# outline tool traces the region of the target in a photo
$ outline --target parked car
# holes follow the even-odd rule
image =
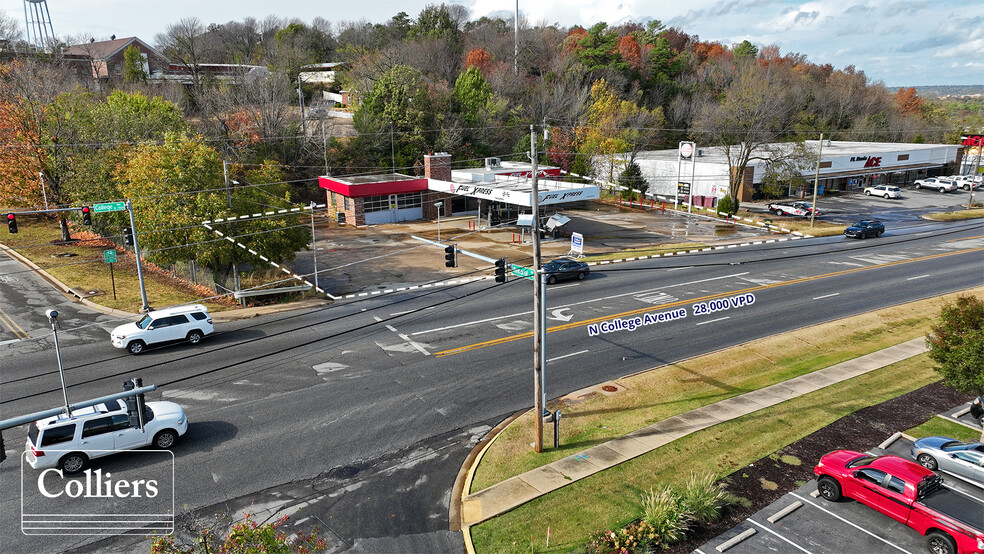
[[[984,427],[984,397],[979,396],[971,403],[969,414],[976,420]]]
[[[922,188],[937,190],[942,193],[955,191],[958,188],[956,182],[943,178],[927,178],[923,179],[918,179],[914,181],[915,188],[919,189]]]
[[[981,184],[981,180],[975,180],[975,177],[971,175],[966,175],[964,176],[957,176],[952,179],[957,185],[960,188],[967,190],[975,190],[979,188]]]
[[[966,443],[946,437],[936,436],[918,439],[914,442],[910,450],[910,454],[915,460],[928,469],[948,472],[968,480],[984,488],[984,444],[977,442]]]
[[[934,554],[953,554],[978,553],[984,550],[984,502],[946,487],[939,476],[917,463],[897,456],[874,456],[847,450],[838,450],[823,456],[814,469],[817,478],[817,491],[826,500],[835,502],[844,497],[850,498],[908,526],[926,537],[927,550]]]
[[[139,321],[118,326],[111,333],[111,340],[114,347],[127,350],[132,354],[139,354],[149,345],[183,340],[195,345],[214,331],[213,323],[205,306],[197,304],[148,312]]]
[[[813,208],[808,202],[802,201],[793,201],[791,202],[778,202],[769,204],[768,208],[771,213],[781,215],[792,215],[806,217],[810,217],[815,210],[814,216],[817,217],[823,214],[822,210]]]
[[[95,406],[74,410],[72,416],[60,415],[36,421],[29,427],[25,450],[27,461],[35,470],[56,467],[68,474],[78,473],[87,467],[90,460],[113,454],[117,451],[134,449],[150,445],[158,449],[170,449],[187,430],[188,420],[181,406],[172,402],[146,402],[144,413],[144,432],[130,425],[124,402],[116,399]]]
[[[869,237],[877,237],[885,232],[884,224],[877,220],[862,220],[845,229],[844,234],[848,237],[863,239]]]
[[[579,280],[584,280],[590,271],[588,264],[582,261],[566,258],[561,258],[550,261],[543,265],[543,269],[547,277],[547,283],[552,284],[562,280],[575,278]]]
[[[864,194],[869,196],[873,195],[877,196],[881,196],[884,198],[901,198],[902,192],[900,188],[895,186],[881,185],[870,187],[866,187],[864,190]]]

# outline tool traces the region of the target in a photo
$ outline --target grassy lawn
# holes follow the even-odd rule
[[[540,455],[529,447],[533,427],[532,414],[525,414],[504,430],[482,460],[474,477],[471,492],[476,492],[493,484],[677,414],[817,370],[924,335],[937,315],[944,299],[953,299],[955,294],[906,304],[754,341],[732,348],[616,380],[626,390],[610,396],[596,394],[584,400],[561,399],[550,403],[550,410],[562,409],[563,415],[561,448],[553,450],[551,441]],[[984,296],[984,287],[973,292]]]
[[[504,430],[480,462],[469,492],[474,492],[509,478],[687,410],[718,401],[863,355],[925,334],[943,302],[957,295],[946,295],[794,331],[616,380],[625,390],[609,396],[595,394],[576,401],[562,399],[549,407],[564,411],[560,449],[549,446],[538,456],[531,449],[532,414],[524,414]],[[709,471],[722,477],[859,409],[890,399],[938,380],[929,356],[921,355],[816,392],[685,437],[648,454],[568,486],[470,529],[478,553],[529,551],[531,534],[537,551],[564,552],[582,548],[591,533],[601,528],[615,529],[639,516],[641,493],[654,485],[679,485],[691,472]],[[551,528],[550,550],[544,549],[547,526]],[[968,292],[984,296],[983,287]]]
[[[26,219],[18,224],[18,233],[3,235],[2,243],[13,249],[68,286],[87,290],[100,289],[106,294],[89,298],[93,303],[133,313],[139,312],[142,304],[135,259],[121,248],[117,250],[117,262],[113,264],[111,279],[110,265],[104,262],[103,251],[115,248],[113,242],[106,240],[82,241],[64,245],[51,243],[60,238],[57,221],[38,218]],[[194,301],[205,296],[208,292],[197,291],[188,283],[174,278],[162,271],[156,271],[144,264],[143,271],[148,301],[152,307],[157,308]],[[219,311],[235,306],[230,302],[217,302],[205,301],[211,311]],[[88,236],[85,230],[81,231],[76,227],[73,231],[73,237]],[[113,298],[113,286],[115,280],[116,299]]]
[[[984,217],[984,208],[975,208],[973,209],[969,209],[957,211],[924,214],[923,218],[938,221],[947,221],[971,219],[980,218]]]
[[[687,436],[647,454],[562,488],[470,529],[476,551],[482,553],[530,552],[530,539],[532,535],[535,552],[560,552],[579,551],[586,544],[589,534],[597,530],[618,528],[636,519],[641,511],[640,495],[651,487],[667,484],[679,486],[691,472],[707,471],[719,476],[725,476],[846,415],[934,382],[938,377],[927,355],[921,355],[784,403]],[[550,529],[550,548],[545,547],[548,525]]]
[[[931,436],[944,436],[967,442],[973,442],[980,441],[981,437],[981,431],[972,429],[941,417],[937,416],[922,424],[904,432],[915,438],[921,438]]]

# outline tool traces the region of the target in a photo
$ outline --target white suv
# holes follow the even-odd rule
[[[885,185],[876,185],[878,186],[866,187],[864,190],[864,194],[869,196],[872,195],[881,196],[884,198],[902,198],[902,193],[900,187]]]
[[[146,402],[144,412],[145,432],[131,426],[124,402],[120,400],[112,400],[95,406],[74,410],[72,416],[61,415],[39,420],[30,425],[25,447],[26,459],[33,469],[57,467],[67,474],[78,473],[87,467],[90,459],[106,456],[121,450],[129,450],[151,445],[158,449],[169,449],[188,429],[188,420],[181,406],[172,402]]]
[[[940,177],[936,178],[916,179],[914,183],[916,189],[927,188],[937,190],[942,193],[947,192],[954,192],[957,188],[957,183],[946,178]]]
[[[200,342],[203,337],[212,333],[215,328],[205,306],[197,304],[149,312],[138,321],[116,327],[111,333],[111,339],[114,347],[127,350],[132,354],[139,354],[149,345],[168,342],[186,340],[194,345]]]

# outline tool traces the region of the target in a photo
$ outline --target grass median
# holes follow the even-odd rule
[[[794,331],[616,380],[625,390],[609,396],[594,394],[579,402],[562,401],[550,408],[563,410],[561,448],[532,452],[532,414],[524,414],[501,433],[479,464],[470,493],[682,412],[789,379],[926,334],[944,301],[956,298],[954,294],[910,303]],[[637,517],[641,492],[655,485],[682,483],[692,472],[709,471],[721,477],[853,412],[916,389],[939,379],[926,355],[922,355],[693,434],[616,467],[570,485],[470,529],[478,553],[528,551],[532,535],[536,551],[544,551],[546,528],[551,527],[550,551],[562,552],[584,546],[593,530],[618,528]],[[958,294],[984,295],[984,287]]]
[[[923,216],[926,219],[937,221],[948,221],[984,218],[984,208],[975,208],[957,211],[930,213]]]
[[[3,243],[69,287],[86,291],[98,290],[104,293],[88,299],[93,303],[133,313],[139,313],[142,303],[135,258],[117,249],[117,262],[113,263],[112,274],[109,264],[104,262],[104,251],[116,249],[114,243],[108,239],[86,240],[67,243],[51,242],[61,238],[57,221],[41,218],[24,219],[18,223],[18,233],[3,237]],[[148,301],[152,307],[159,308],[196,301],[207,293],[206,289],[196,290],[192,284],[159,270],[155,271],[145,265],[143,273]],[[212,312],[235,307],[230,301],[216,302],[206,301],[207,305]],[[73,236],[86,232],[73,229]],[[22,273],[32,271],[25,268],[17,272]],[[115,285],[116,296],[114,300],[113,290]],[[9,276],[17,277],[16,273]]]

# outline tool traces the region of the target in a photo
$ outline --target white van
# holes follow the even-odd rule
[[[205,336],[214,332],[213,322],[205,306],[198,304],[149,312],[138,321],[116,327],[111,333],[111,339],[114,347],[127,350],[132,354],[140,354],[148,345],[179,341],[186,341],[195,345]]]

